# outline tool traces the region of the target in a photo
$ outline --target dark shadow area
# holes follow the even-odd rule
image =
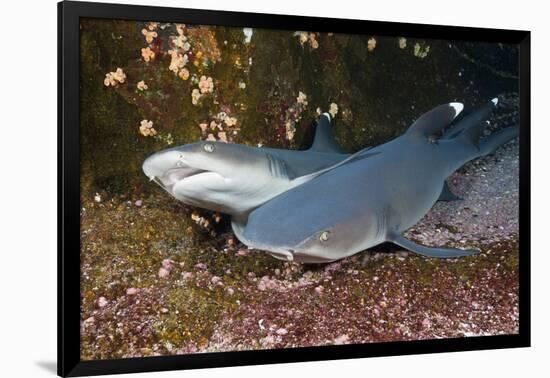
[[[398,251],[402,251],[404,249],[401,247],[397,246],[397,245],[390,242],[386,242],[375,246],[376,250],[371,249],[367,250],[372,252],[389,253],[394,253]]]
[[[390,242],[385,242],[374,247],[361,252],[357,255],[359,260],[363,260],[369,256],[378,253],[390,254],[395,253],[399,251],[403,251],[404,249]],[[304,271],[310,270],[316,272],[323,271],[327,267],[327,263],[303,263]]]

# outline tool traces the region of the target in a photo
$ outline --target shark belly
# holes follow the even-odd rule
[[[402,232],[417,223],[432,207],[438,199],[447,176],[446,164],[439,151],[437,146],[425,143],[417,145],[405,140],[398,140],[385,152],[385,159],[379,161],[380,166],[375,174],[378,178],[380,184],[376,193],[372,193],[372,199],[384,204],[382,210],[384,214],[379,217],[385,219],[387,232]],[[377,178],[369,173],[372,181]]]

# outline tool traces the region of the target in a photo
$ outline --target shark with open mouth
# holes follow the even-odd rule
[[[307,150],[288,150],[256,147],[218,142],[203,141],[167,149],[154,153],[144,161],[142,168],[146,176],[156,183],[176,199],[190,205],[231,215],[234,221],[244,221],[250,212],[278,195],[311,179],[315,176],[344,162],[353,156],[342,152],[335,141],[331,131],[331,116],[327,113],[323,113],[316,127],[313,145]]]

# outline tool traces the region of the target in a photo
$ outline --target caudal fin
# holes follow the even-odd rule
[[[514,138],[518,136],[518,127],[511,127],[503,129],[493,133],[483,139],[484,132],[488,124],[487,120],[493,110],[497,107],[499,100],[495,98],[478,109],[474,112],[466,116],[455,125],[445,132],[441,139],[452,140],[457,142],[462,145],[475,147],[476,152],[473,154],[477,157],[493,153],[497,148]]]
[[[439,143],[446,158],[452,168],[449,172],[452,172],[467,162],[474,159],[493,153],[499,147],[518,136],[518,127],[511,127],[499,130],[494,132],[488,136],[485,136],[485,131],[488,125],[487,119],[492,111],[498,104],[498,99],[495,98],[471,114],[460,120],[444,134]]]
[[[441,139],[452,139],[460,135],[468,135],[471,137],[481,134],[486,126],[486,121],[498,104],[498,99],[494,98],[472,113],[467,115],[450,128],[443,133]],[[479,129],[477,130],[471,130],[473,129]]]
[[[488,136],[480,141],[479,145],[480,155],[478,156],[483,156],[491,154],[499,147],[510,141],[515,138],[519,135],[519,126],[514,126],[512,127],[504,128]]]

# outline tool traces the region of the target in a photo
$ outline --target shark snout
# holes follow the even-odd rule
[[[158,166],[158,160],[156,156],[156,154],[154,154],[145,159],[145,160],[142,165],[142,169],[144,173],[148,178],[152,179],[157,176],[160,171],[159,167]]]
[[[180,184],[180,190],[183,188],[181,184],[185,182],[185,190],[195,191],[203,185],[211,184],[214,177],[218,178],[222,176],[208,170],[197,166],[197,160],[192,151],[185,151],[181,149],[173,149],[158,152],[152,155],[145,160],[142,165],[142,169],[144,173],[150,180],[155,182],[170,193],[174,195],[173,191],[176,185]],[[212,173],[208,177],[200,174]],[[191,159],[190,163],[187,158]]]
[[[184,166],[183,161],[183,154],[176,151],[162,151],[154,154],[150,156],[144,161],[142,165],[142,169],[145,175],[151,180],[155,178],[161,177],[165,175],[169,170],[179,167]]]

